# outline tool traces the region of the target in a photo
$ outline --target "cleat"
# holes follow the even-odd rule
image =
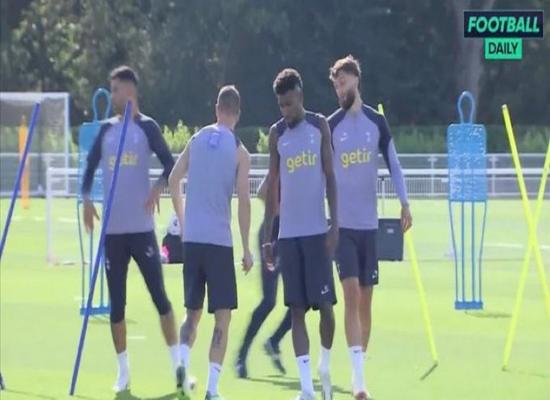
[[[264,349],[266,353],[271,359],[272,362],[274,366],[282,375],[286,375],[286,370],[282,364],[281,360],[280,359],[280,350],[272,345],[271,340],[267,340],[264,344]]]
[[[248,378],[248,374],[246,365],[244,361],[240,359],[238,359],[235,365],[236,373],[238,378],[242,379],[246,379]]]
[[[224,400],[222,396],[219,394],[211,395],[211,394],[207,392],[206,397],[205,395],[205,400]]]
[[[191,399],[189,379],[184,366],[180,365],[176,371],[176,395],[179,400],[189,400]]]
[[[295,400],[315,400],[315,396],[314,394],[302,392],[302,393],[295,398]]]

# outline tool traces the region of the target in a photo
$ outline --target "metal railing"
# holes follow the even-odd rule
[[[422,171],[420,175],[412,176],[406,172],[407,182],[407,187],[411,196],[424,197],[439,197],[447,195],[447,154],[400,154],[399,159],[404,171]],[[77,181],[75,176],[71,176],[69,170],[64,169],[66,155],[58,153],[30,153],[29,157],[30,167],[30,196],[46,196],[46,189],[47,171],[51,168],[56,168],[56,187],[63,192],[65,196],[74,196],[77,192]],[[489,183],[488,192],[490,197],[519,197],[513,165],[510,154],[487,154],[488,179]],[[0,196],[5,197],[11,195],[19,161],[19,153],[0,153]],[[522,165],[525,169],[527,188],[530,195],[535,195],[538,188],[541,170],[544,160],[544,154],[524,154],[520,156]],[[394,195],[393,187],[389,178],[384,176],[384,162],[379,160],[380,169],[379,188],[380,197]],[[251,158],[252,169],[265,173],[268,166],[268,156],[264,154],[253,154]],[[69,159],[69,167],[75,169],[77,165],[77,155],[73,153]],[[257,183],[262,179],[258,178],[251,181],[251,191],[255,192]],[[156,158],[152,157],[151,164],[152,168],[159,168],[160,164]]]

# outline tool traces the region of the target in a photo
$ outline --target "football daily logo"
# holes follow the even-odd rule
[[[517,11],[516,10],[488,11],[479,11],[469,10],[464,12],[464,38],[484,38],[484,50],[485,58],[489,60],[521,60],[523,56],[523,38],[543,38],[544,14],[542,10]]]

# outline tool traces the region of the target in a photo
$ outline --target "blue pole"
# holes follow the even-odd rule
[[[80,199],[77,202],[77,217],[78,229],[80,249],[82,278],[81,281],[81,295],[82,293],[81,302],[81,311],[84,307],[85,289],[85,262],[84,257],[85,259],[83,244],[82,239],[82,231],[80,213]]]
[[[1,259],[6,242],[7,236],[13,213],[16,200],[19,192],[21,180],[23,175],[27,157],[29,152],[35,127],[40,110],[40,103],[36,103],[33,109],[28,135],[21,160],[19,165],[14,188],[13,190],[8,213],[2,236],[0,243],[0,259]]]
[[[471,203],[471,249],[472,271],[472,283],[471,281],[472,289],[472,298],[473,302],[476,302],[476,270],[475,253],[476,255],[475,248],[475,203],[473,200]]]
[[[479,300],[482,304],[483,302],[482,289],[482,259],[483,253],[484,239],[484,235],[486,223],[487,207],[487,200],[485,200],[484,203],[484,212],[483,219],[481,236],[481,240],[479,254],[479,259],[478,263],[479,269],[479,277],[478,281],[479,285]]]
[[[464,205],[464,201],[462,198],[461,205],[461,260],[462,282],[462,297],[461,301],[464,302],[465,300],[465,225],[464,227],[465,222]]]
[[[132,106],[131,101],[127,101],[125,110],[122,130],[118,147],[111,185],[109,191],[104,214],[102,220],[102,225],[97,252],[94,261],[93,273],[88,296],[86,309],[82,325],[75,362],[72,377],[69,395],[74,395],[81,359],[83,347],[86,335],[88,322],[92,304],[95,285],[97,278],[101,257],[103,250],[106,230],[109,221],[112,203],[118,176],[121,158],[128,126],[132,113]]]
[[[451,236],[454,262],[455,270],[455,308],[459,298],[459,287],[458,283],[459,279],[458,272],[458,263],[456,243],[455,235],[454,231],[453,214],[453,210],[452,203],[453,202],[449,201],[449,210],[450,220]]]

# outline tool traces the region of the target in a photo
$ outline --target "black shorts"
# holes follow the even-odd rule
[[[225,309],[236,309],[238,304],[233,248],[219,245],[184,242],[184,265],[183,269],[185,304],[186,309],[198,310],[203,308],[206,285],[208,292],[208,312],[213,314],[216,310]]]
[[[142,233],[110,234],[105,235],[105,268],[111,304],[111,322],[116,323],[122,321],[125,317],[126,293],[126,281],[130,259],[133,258],[137,264],[144,279],[146,285],[159,314],[164,315],[171,311],[171,305],[167,297],[164,285],[161,261],[155,233],[151,231]]]
[[[332,263],[326,249],[326,234],[312,236],[278,239],[278,253],[280,266],[283,278],[285,305],[292,306],[317,309],[323,304],[336,304],[336,297],[332,269]]]
[[[339,228],[339,241],[336,256],[336,262],[339,275],[341,280],[352,277],[357,277],[361,286],[372,286],[378,284],[378,267],[376,230],[359,230],[344,228]]]

